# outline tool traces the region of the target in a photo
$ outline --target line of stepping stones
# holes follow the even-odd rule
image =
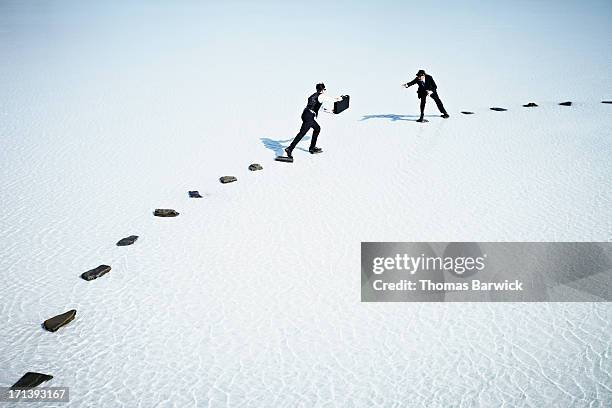
[[[27,372],[10,388],[14,389],[27,388],[32,388],[52,379],[52,375],[33,372]],[[66,312],[48,319],[43,322],[42,326],[48,331],[53,332],[66,325],[75,319],[77,310],[73,309]],[[94,280],[110,272],[112,268],[108,265],[101,265],[81,274],[81,278],[87,281]],[[155,209],[153,215],[159,217],[177,217],[180,213],[173,209]],[[135,235],[131,235],[120,240],[115,244],[118,246],[128,246],[134,244],[139,237]],[[237,181],[236,176],[223,176],[219,179],[222,184],[232,183]],[[249,171],[256,171],[263,170],[263,167],[259,164],[255,163],[248,166]],[[195,190],[188,192],[190,198],[202,198],[199,192]],[[527,108],[539,106],[534,102],[530,102],[522,106]],[[497,111],[506,111],[509,109],[498,107],[491,107],[490,110]],[[572,106],[571,100],[559,103],[562,106]],[[470,111],[461,111],[462,114],[470,115],[475,113]],[[600,103],[608,104],[612,104],[612,101],[605,100]]]
[[[508,109],[500,107],[491,107],[490,110],[502,112],[503,111],[507,111]],[[540,106],[533,102],[530,102],[521,106],[525,107],[536,107]],[[559,103],[559,105],[564,106],[572,106],[572,102],[570,101],[567,101]],[[470,115],[475,113],[471,111],[470,111],[461,111],[462,114]],[[612,101],[602,101],[602,103],[608,104],[612,104]]]
[[[536,107],[540,106],[533,102],[530,102],[521,106],[525,107]],[[497,111],[507,111],[508,109],[500,107],[491,107],[490,110]],[[572,102],[570,101],[567,101],[559,103],[559,105],[564,106],[572,106]],[[470,111],[461,111],[462,114],[470,115],[475,113],[471,111]],[[612,101],[601,101],[601,103],[608,104],[612,104]]]
[[[27,372],[10,388],[17,389],[33,388],[43,383],[52,379],[52,375],[34,372]],[[66,312],[48,319],[43,322],[42,327],[50,332],[55,332],[75,319],[77,311],[73,309]],[[81,278],[87,281],[94,280],[103,276],[111,271],[112,267],[108,265],[100,265],[95,268],[82,273]],[[177,217],[180,213],[173,209],[155,209],[153,215],[159,217]],[[118,246],[128,246],[134,244],[138,238],[135,234],[121,239],[115,244]],[[237,181],[236,176],[224,176],[220,178],[220,182],[225,184]],[[259,164],[255,163],[248,166],[249,171],[256,171],[263,170],[263,167]],[[190,198],[203,198],[198,191],[189,191],[188,193]]]

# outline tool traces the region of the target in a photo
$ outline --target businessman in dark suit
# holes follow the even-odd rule
[[[424,112],[426,101],[426,97],[429,95],[435,102],[443,118],[450,118],[444,107],[437,93],[437,86],[431,75],[426,74],[424,70],[419,70],[416,75],[415,79],[403,85],[406,89],[407,88],[413,85],[418,85],[417,94],[420,101],[420,117],[416,122],[424,122]]]

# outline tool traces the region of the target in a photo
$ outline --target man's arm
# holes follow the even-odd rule
[[[416,78],[411,81],[405,84],[402,85],[406,88],[407,88],[416,84],[418,80],[418,78]]]
[[[333,104],[334,102],[341,101],[343,97],[330,97],[326,95],[320,94],[322,95],[319,95],[318,99],[320,103],[326,103]],[[330,108],[329,110],[325,105],[322,110],[327,113],[333,113],[333,110]]]
[[[437,90],[437,86],[433,78],[433,77],[430,76],[431,84],[432,91],[435,92]]]
[[[333,103],[339,101],[343,100],[342,99],[341,97],[330,97],[326,95],[322,94],[321,93],[318,97],[318,101],[321,103]]]

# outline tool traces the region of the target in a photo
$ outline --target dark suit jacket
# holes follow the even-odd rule
[[[418,77],[411,81],[406,84],[408,88],[413,85],[418,85],[417,94],[419,98],[423,98],[423,97],[427,96],[427,91],[436,92],[437,86],[431,75],[425,75],[425,80],[424,85],[418,78]]]

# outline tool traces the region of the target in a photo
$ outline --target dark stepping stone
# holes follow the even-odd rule
[[[65,325],[74,320],[77,311],[73,309],[69,311],[51,318],[45,321],[43,325],[45,329],[51,332],[55,332],[61,327]]]
[[[263,167],[259,164],[256,163],[249,165],[248,169],[251,171],[254,171],[263,170]]]
[[[507,111],[507,109],[499,107],[491,107],[490,110],[497,111]]]
[[[237,181],[237,178],[233,176],[224,176],[220,177],[220,182],[224,184],[225,184]]]
[[[565,102],[559,103],[559,105],[564,106],[571,106],[572,104],[572,102],[571,101],[567,101]]]
[[[612,104],[612,101],[602,101],[602,103],[607,104]]]
[[[104,275],[109,272],[110,272],[111,268],[110,266],[106,265],[100,265],[100,266],[85,272],[81,274],[81,278],[87,281],[90,281],[98,278]]]
[[[284,156],[278,156],[274,159],[277,161],[282,162],[293,163],[293,158],[288,157]]]
[[[536,103],[530,102],[527,104],[523,105],[523,107],[538,107],[538,105]]]
[[[138,236],[132,235],[131,236],[123,238],[117,242],[116,246],[126,246],[134,244],[135,242],[138,238]]]
[[[163,217],[175,217],[179,215],[180,214],[176,211],[172,209],[156,209],[154,212],[154,216]]]
[[[475,113],[474,112],[468,111],[461,111],[462,114],[470,115]]]
[[[33,372],[28,372],[20,378],[11,388],[13,389],[26,388],[33,388],[47,381],[51,380],[54,376],[45,374]]]
[[[189,197],[192,198],[202,198],[202,197],[199,192],[200,191],[189,191]]]

